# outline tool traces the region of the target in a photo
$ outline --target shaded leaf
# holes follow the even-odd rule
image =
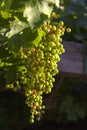
[[[6,83],[8,84],[12,83],[15,79],[15,78],[17,71],[17,66],[13,66],[15,65],[11,66],[7,66],[5,71],[6,73]]]

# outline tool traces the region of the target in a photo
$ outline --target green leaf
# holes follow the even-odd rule
[[[86,111],[84,107],[79,107],[77,112],[79,117],[83,119],[85,117],[86,113]]]
[[[14,51],[18,52],[18,51],[22,45],[22,47],[27,47],[31,49],[32,45],[33,45],[33,41],[37,38],[38,35],[37,30],[31,30],[29,27],[25,29],[20,33],[18,33],[14,35],[10,38],[9,37],[8,43],[9,47],[12,47]]]
[[[43,0],[39,2],[39,0],[36,0],[36,4],[33,0],[32,3],[27,4],[29,5],[26,4],[23,14],[24,18],[25,16],[27,20],[30,25],[31,28],[33,28],[38,21],[41,20],[41,16],[42,14],[47,16],[49,18],[50,15],[53,9],[53,4],[55,4],[58,8],[59,6],[59,0],[54,0],[56,1],[50,0]],[[52,4],[50,7],[50,2]]]
[[[18,72],[20,72],[27,69],[26,68],[25,66],[19,66],[18,68]]]
[[[0,5],[0,10],[10,9],[11,5],[13,0],[1,0]]]
[[[3,18],[7,19],[12,17],[11,13],[10,13],[6,11],[1,11],[1,14]]]
[[[42,39],[42,38],[45,34],[45,32],[40,29],[38,29],[37,32],[37,36],[35,40],[34,39],[33,43],[36,47],[38,44]]]
[[[27,4],[24,10],[23,15],[23,16],[27,18],[27,20],[29,23],[31,28],[33,28],[35,23],[39,21],[40,17],[40,14],[37,7],[27,6]],[[31,16],[31,14],[32,14],[32,15]]]
[[[9,55],[9,53],[6,47],[7,46],[0,46],[0,59],[4,59],[8,57]],[[3,44],[2,42],[1,44]]]
[[[15,80],[17,71],[17,66],[13,66],[15,65],[11,66],[7,66],[5,71],[6,73],[6,84],[10,84],[11,83]]]
[[[3,0],[1,3],[1,7],[2,7],[6,4],[5,3]]]
[[[71,109],[71,110],[72,111],[68,110],[67,115],[67,119],[70,121],[77,121],[78,117],[77,113],[73,110],[75,109]]]

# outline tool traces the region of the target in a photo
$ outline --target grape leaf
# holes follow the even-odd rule
[[[6,83],[8,84],[12,83],[15,79],[15,78],[17,71],[17,66],[11,65],[13,66],[7,66],[5,71],[6,73]]]
[[[50,6],[50,3],[55,4],[56,4],[57,8],[59,5],[59,0],[53,0],[55,1],[51,0],[43,0],[40,2],[37,0],[36,5],[34,4],[36,3],[33,3],[26,5],[23,13],[23,16],[27,18],[27,20],[29,23],[31,28],[32,28],[36,25],[33,25],[40,20],[41,16],[41,14],[45,14],[46,15],[49,17],[53,9],[53,6]]]
[[[9,47],[12,47],[16,52],[20,49],[21,45],[22,47],[26,47],[31,48],[34,43],[37,44],[38,42],[35,43],[35,39],[38,39],[36,41],[40,40],[41,36],[40,37],[38,36],[38,32],[35,28],[35,30],[31,30],[29,27],[25,29],[20,33],[18,33],[14,35],[10,38],[8,40]],[[39,34],[39,35],[43,35],[41,34]]]
[[[29,25],[22,21],[14,21],[12,22],[11,22],[10,26],[10,30],[11,31],[7,32],[6,36],[9,38],[16,34],[20,32]]]
[[[39,29],[37,31],[37,36],[35,40],[34,39],[33,44],[37,46],[38,44],[42,39],[42,38],[45,34],[45,32]]]

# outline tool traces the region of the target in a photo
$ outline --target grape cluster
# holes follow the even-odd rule
[[[39,29],[43,31],[45,34],[42,38],[42,39],[38,44],[37,46],[34,44],[31,50],[26,49],[22,48],[20,49],[21,59],[24,59],[25,68],[18,72],[19,82],[18,81],[16,82],[20,88],[21,84],[22,85],[25,92],[26,99],[26,103],[30,108],[30,114],[31,112],[30,121],[32,123],[34,123],[35,118],[39,121],[41,117],[44,112],[45,107],[43,104],[43,93],[47,93],[46,94],[50,93],[53,87],[53,83],[55,80],[54,76],[58,73],[58,63],[60,60],[60,55],[65,51],[62,44],[61,45],[62,39],[62,34],[63,36],[66,29],[66,28],[63,21],[58,22],[60,23],[54,22],[53,22],[50,20],[46,21],[44,21],[44,22]],[[53,13],[51,16],[55,16]],[[69,33],[69,31],[71,30],[67,29]],[[12,87],[13,89],[13,86],[9,86]]]
[[[52,25],[50,21],[45,21],[47,22],[44,22],[40,29],[42,29],[45,33],[45,35],[40,42],[39,44],[38,42],[38,46],[33,46],[32,50],[30,51],[28,55],[29,55],[29,60],[27,64],[28,70],[28,82],[29,86],[25,89],[25,94],[27,98],[26,99],[26,103],[31,109],[31,113],[30,122],[33,123],[34,121],[35,116],[39,121],[44,111],[45,106],[43,106],[43,101],[42,97],[43,95],[41,94],[46,93],[46,94],[50,93],[53,87],[53,83],[55,80],[54,76],[58,73],[58,68],[57,64],[60,60],[60,56],[58,56],[64,52],[64,49],[62,43],[61,45],[62,40],[61,36],[64,35],[65,27],[63,22],[59,22],[56,26],[54,22]]]

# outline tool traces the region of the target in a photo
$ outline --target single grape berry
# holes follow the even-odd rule
[[[66,28],[66,30],[69,34],[71,31],[71,29],[70,28]]]
[[[29,121],[31,125],[32,124],[34,123],[34,119],[31,118]]]

